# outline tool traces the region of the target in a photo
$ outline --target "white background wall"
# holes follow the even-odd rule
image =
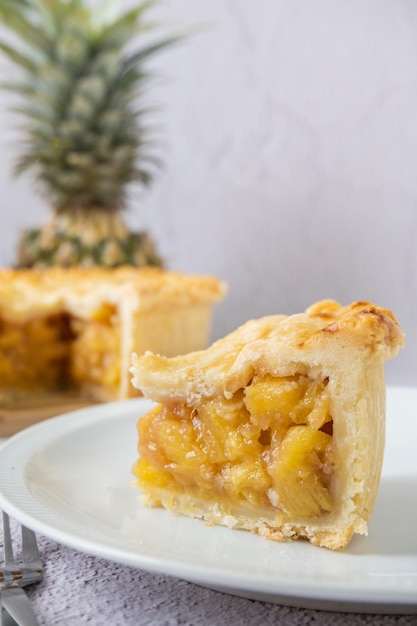
[[[191,272],[213,273],[229,283],[229,296],[216,310],[212,338],[223,335],[247,319],[277,312],[292,313],[303,309],[317,299],[332,297],[345,303],[364,298],[393,309],[407,334],[407,348],[386,368],[390,383],[414,385],[417,380],[417,1],[408,0],[166,0],[154,15],[172,21],[173,27],[207,23],[208,28],[179,47],[161,55],[155,64],[159,77],[149,93],[149,100],[160,105],[158,121],[161,127],[160,151],[166,163],[150,191],[134,191],[128,216],[132,226],[151,230],[169,267]],[[38,224],[47,217],[47,205],[37,196],[31,181],[11,178],[11,160],[15,152],[14,119],[6,111],[8,102],[1,93],[0,115],[0,266],[13,263],[19,228]],[[126,0],[124,6],[135,5],[134,0]]]

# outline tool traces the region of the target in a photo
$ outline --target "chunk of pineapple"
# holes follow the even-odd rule
[[[279,378],[268,375],[259,378],[255,378],[252,382],[245,390],[245,396],[244,403],[251,416],[251,420],[258,424],[262,430],[266,430],[270,428],[272,423],[276,436],[281,442],[284,437],[288,429],[291,425],[291,412],[295,405],[301,401],[305,392],[305,385],[301,384],[295,377],[285,377]]]
[[[271,455],[272,459],[269,469],[272,477],[273,485],[280,507],[289,515],[297,517],[310,517],[319,515],[325,511],[330,511],[332,507],[332,500],[326,485],[328,473],[326,453],[331,440],[331,436],[321,431],[315,430],[307,426],[293,426],[288,432],[280,448]]]
[[[66,370],[65,366],[68,350],[66,341],[67,325],[64,316],[58,315],[40,317],[21,322],[13,322],[0,319],[0,376],[2,387],[23,390],[36,390],[46,388],[58,388],[62,385]]]
[[[160,471],[153,466],[148,460],[144,458],[140,458],[134,465],[133,472],[139,480],[152,485],[157,488],[163,489],[169,486],[172,481],[167,473]]]
[[[110,309],[103,305],[100,315],[97,311],[97,318],[92,320],[83,320],[76,318],[71,319],[71,327],[74,334],[74,338],[70,345],[69,373],[71,382],[81,388],[85,385],[96,385],[104,387],[111,392],[116,390],[120,382],[120,329],[114,322]]]

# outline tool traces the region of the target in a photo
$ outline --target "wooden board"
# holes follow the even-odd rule
[[[31,425],[51,417],[96,404],[88,400],[67,394],[63,395],[54,395],[34,400],[17,400],[12,404],[0,406],[0,437],[8,437]]]

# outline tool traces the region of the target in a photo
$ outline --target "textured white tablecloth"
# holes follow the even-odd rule
[[[360,626],[364,625],[389,626],[417,626],[417,615],[382,615],[338,613],[294,608],[254,601],[214,591],[174,578],[150,573],[114,563],[70,549],[46,538],[38,535],[45,571],[44,579],[39,583],[27,589],[42,626],[151,626],[308,626]],[[20,544],[19,525],[12,519],[12,531],[16,547]]]
[[[217,592],[177,579],[149,573],[113,563],[72,550],[40,537],[40,546],[45,567],[45,577],[42,582],[27,589],[42,624],[46,626],[79,626],[85,624],[92,626],[135,626],[139,625],[184,626],[262,626],[266,625],[301,626],[313,625],[340,626],[378,625],[383,626],[411,626],[417,624],[417,615],[371,615],[338,613],[299,609],[254,601]]]

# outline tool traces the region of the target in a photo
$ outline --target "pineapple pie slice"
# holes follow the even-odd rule
[[[133,384],[146,396],[159,404],[138,420],[139,458],[133,469],[146,505],[165,507],[173,512],[203,519],[210,523],[248,530],[278,541],[305,538],[314,544],[336,550],[345,548],[355,533],[365,534],[378,488],[383,457],[385,430],[385,397],[384,362],[395,356],[405,340],[402,331],[392,312],[367,302],[358,302],[343,307],[333,300],[315,303],[304,313],[290,316],[276,315],[248,322],[205,350],[169,359],[150,353],[133,357]]]

